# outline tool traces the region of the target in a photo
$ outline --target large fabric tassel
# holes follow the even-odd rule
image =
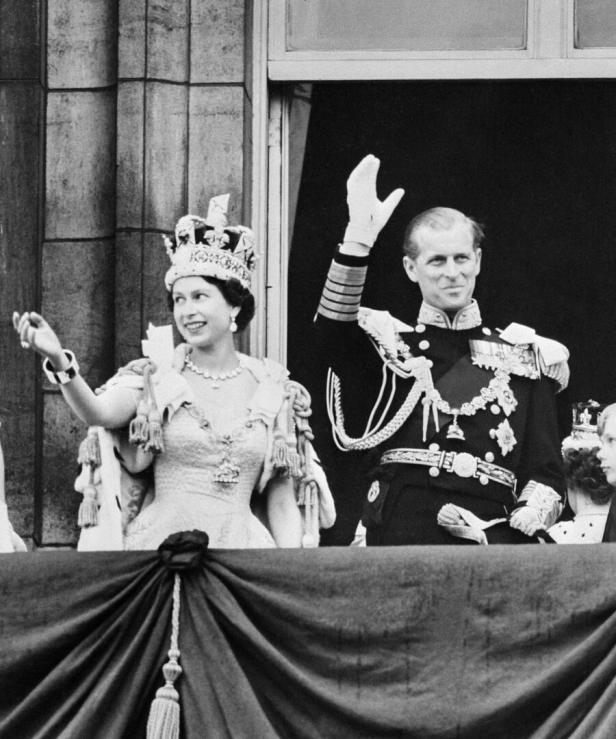
[[[169,660],[162,668],[165,685],[157,690],[156,696],[151,705],[147,725],[146,735],[147,739],[179,739],[180,729],[180,713],[179,694],[174,685],[175,680],[182,674],[182,668],[179,664],[180,651],[178,647],[179,627],[180,593],[180,575],[176,571],[174,578],[171,639],[168,654]]]
[[[131,421],[129,427],[129,441],[142,446],[144,450],[156,453],[164,451],[161,414],[157,407],[151,381],[151,375],[156,368],[151,362],[143,367],[143,395],[138,404],[136,415]]]

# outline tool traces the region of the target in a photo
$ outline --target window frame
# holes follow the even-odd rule
[[[616,48],[575,49],[574,41],[575,0],[528,0],[527,26],[527,48],[523,50],[405,51],[344,50],[340,51],[287,51],[285,47],[287,16],[287,0],[269,0],[268,76],[271,81],[289,81],[435,79],[486,79],[588,77],[598,78],[616,76]]]

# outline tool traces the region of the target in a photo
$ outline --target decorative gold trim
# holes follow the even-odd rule
[[[418,316],[417,323],[428,325],[459,331],[475,328],[481,325],[482,321],[480,310],[477,302],[474,298],[469,305],[459,310],[451,321],[449,317],[445,312],[426,303],[422,302]]]
[[[515,491],[516,478],[513,472],[501,466],[485,461],[466,452],[456,453],[458,452],[435,451],[419,448],[394,448],[382,453],[380,460],[380,464],[390,464],[397,463],[426,466],[447,472],[463,478],[480,478],[484,476]]]

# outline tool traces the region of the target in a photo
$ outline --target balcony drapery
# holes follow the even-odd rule
[[[311,737],[531,737],[616,737],[616,545],[580,546],[407,547],[372,549],[325,548],[318,550],[208,551],[202,566],[182,573],[179,643],[184,674],[175,682],[180,694],[182,737]],[[157,553],[102,553],[44,552],[0,556],[0,736],[57,737],[143,737],[150,703],[162,681],[161,669],[169,644],[173,575],[160,562]]]

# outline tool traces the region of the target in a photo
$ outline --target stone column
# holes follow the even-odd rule
[[[245,13],[243,0],[202,0],[198,3],[182,0],[164,4],[150,0],[120,0],[119,40],[117,225],[116,298],[116,363],[121,364],[140,355],[140,342],[149,321],[159,326],[173,321],[166,304],[163,277],[169,262],[162,244],[161,233],[171,233],[178,218],[187,212],[205,215],[210,196],[230,192],[230,221],[241,223],[244,168],[245,91],[244,37]]]
[[[36,506],[35,493],[39,480],[37,465],[41,437],[37,430],[37,420],[40,416],[37,361],[21,350],[11,322],[11,312],[38,306],[42,187],[43,172],[41,130],[43,126],[44,80],[41,74],[41,14],[38,0],[3,0],[0,4],[0,171],[2,178],[0,189],[0,399],[0,436],[6,464],[6,491],[10,517],[17,531],[31,544],[35,530],[40,527],[40,509]]]
[[[78,357],[82,373],[93,388],[99,385],[113,372],[114,310],[115,194],[117,58],[117,3],[113,0],[47,0],[47,19],[44,237],[41,262],[42,312],[57,331],[65,347],[72,349]],[[76,514],[81,497],[73,491],[78,445],[86,429],[69,410],[58,389],[44,381],[43,386],[42,512],[41,544],[46,545],[74,544],[77,535]]]

